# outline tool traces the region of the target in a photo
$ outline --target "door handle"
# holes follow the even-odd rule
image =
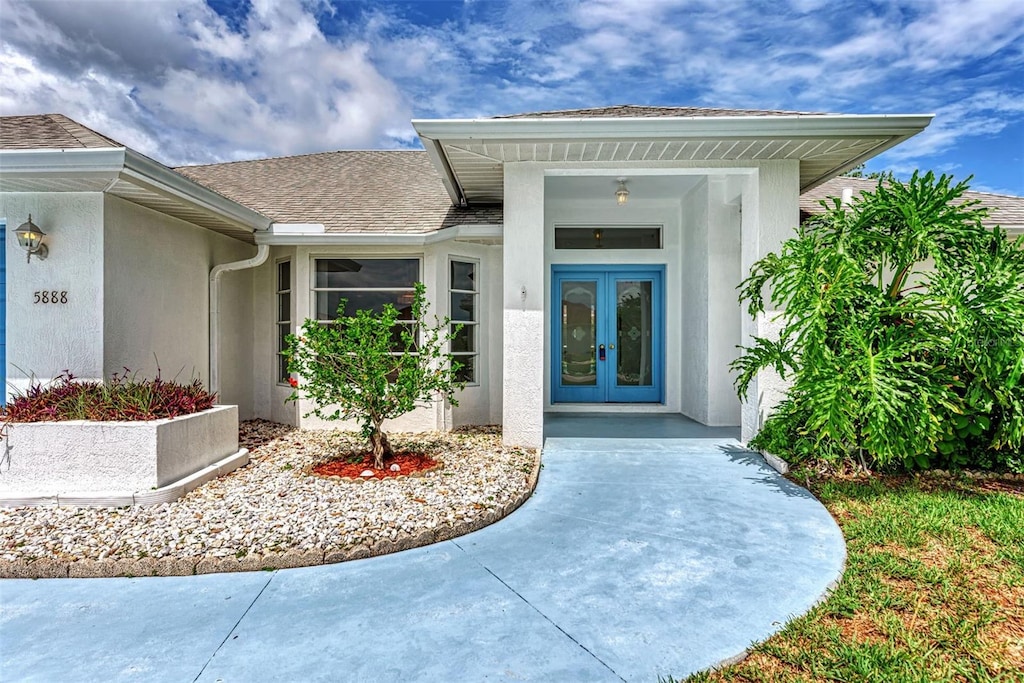
[[[610,350],[614,350],[615,349],[615,345],[614,344],[610,344],[609,347]]]
[[[601,344],[598,349],[598,357],[600,361],[606,360],[606,356],[605,345]]]

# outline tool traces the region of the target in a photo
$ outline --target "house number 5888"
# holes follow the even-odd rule
[[[33,303],[38,304],[68,304],[68,292],[65,290],[42,290],[33,292]]]

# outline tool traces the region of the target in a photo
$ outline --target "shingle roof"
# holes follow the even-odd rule
[[[328,233],[424,233],[460,224],[493,224],[502,222],[501,206],[453,207],[436,171],[424,151],[339,151],[269,159],[177,168],[178,172],[279,222],[323,224]]]
[[[989,216],[983,223],[991,228],[997,225],[1004,227],[1024,228],[1024,197],[969,191],[965,194],[966,198],[980,201],[982,206],[989,210]],[[877,188],[878,181],[870,178],[839,176],[819,185],[800,196],[800,212],[805,215],[822,213],[823,209],[818,201],[827,197],[841,197],[843,190],[849,188],[853,190],[855,197],[866,191]]]
[[[617,105],[613,106],[514,114],[492,117],[500,119],[537,118],[640,118],[663,117],[724,117],[757,116],[814,115],[819,113],[777,110],[757,110],[654,106],[634,105]]]
[[[123,145],[80,124],[61,114],[47,114],[43,115],[13,116],[0,117],[0,149],[59,149],[82,148],[121,148]]]

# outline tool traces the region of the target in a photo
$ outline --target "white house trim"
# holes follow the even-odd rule
[[[255,235],[257,244],[277,245],[336,246],[424,246],[450,240],[481,242],[491,244],[501,244],[503,233],[503,226],[494,224],[478,225],[458,225],[426,233],[349,233],[303,232],[287,230],[279,232],[277,228],[278,224],[274,224],[269,232]]]
[[[131,192],[118,190],[122,181],[145,193],[171,200],[176,203],[211,214],[235,228],[250,234],[269,229],[271,220],[259,213],[225,197],[138,153],[126,148],[103,149],[0,150],[0,179],[6,191],[80,191],[84,189],[75,181],[84,181],[95,186],[88,189],[120,195],[132,202],[139,198]],[[31,187],[19,187],[19,183],[31,183]]]

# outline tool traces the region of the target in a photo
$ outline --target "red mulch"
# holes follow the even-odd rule
[[[358,479],[368,479],[372,477],[360,477],[364,471],[369,470],[373,472],[373,478],[380,479],[390,477],[407,476],[416,472],[426,471],[438,466],[438,462],[423,454],[404,451],[395,453],[393,457],[385,458],[383,470],[375,469],[372,465],[372,453],[355,454],[349,458],[333,460],[314,466],[312,472],[321,476],[337,476]],[[398,464],[400,468],[397,472],[390,470],[392,464]],[[360,455],[361,459],[355,462],[351,462]]]

